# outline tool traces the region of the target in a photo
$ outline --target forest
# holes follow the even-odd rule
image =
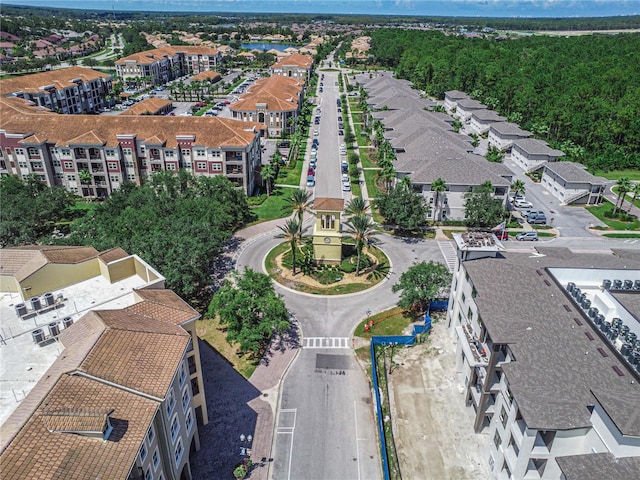
[[[640,34],[592,35],[569,37],[533,36],[501,41],[494,37],[485,39],[448,35],[435,31],[384,29],[372,32],[372,52],[376,67],[393,69],[400,78],[410,80],[416,88],[442,100],[446,90],[462,90],[554,147],[564,151],[568,159],[584,163],[589,169],[607,171],[625,168],[640,168],[640,42]]]

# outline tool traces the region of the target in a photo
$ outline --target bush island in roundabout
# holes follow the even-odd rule
[[[318,264],[313,258],[313,245],[309,242],[302,242],[296,255],[296,276],[292,275],[293,268],[291,251],[289,243],[283,243],[273,249],[267,256],[266,264],[268,272],[277,282],[294,289],[310,293],[329,294],[338,294],[351,293],[367,289],[377,284],[385,278],[389,270],[389,261],[386,255],[377,247],[371,246],[365,249],[366,253],[362,255],[360,263],[360,274],[355,276],[357,257],[357,253],[353,244],[343,244],[343,260],[338,264]]]

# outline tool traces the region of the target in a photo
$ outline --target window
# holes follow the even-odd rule
[[[29,147],[28,150],[28,155],[31,156],[39,156],[40,154],[40,150],[34,147]]]
[[[53,162],[53,166],[56,167],[61,167],[61,163],[60,160],[54,159]]]
[[[185,388],[185,389],[182,396],[182,404],[183,412],[184,410],[185,412],[189,405],[190,399],[188,388]]]
[[[131,155],[132,153],[132,149],[130,148],[123,148],[122,150],[124,155]]]
[[[193,424],[193,419],[192,412],[193,411],[189,410],[186,416],[186,429],[189,434]]]
[[[222,165],[218,163],[214,163],[213,165],[212,163],[212,170],[215,171],[222,171]]]
[[[187,376],[186,369],[184,363],[181,363],[181,369],[180,373],[179,382],[180,387],[182,387],[183,386]]]
[[[127,179],[131,181],[135,181],[136,179],[136,178],[135,174],[128,174],[127,177]]]
[[[20,148],[15,148],[14,151],[15,154],[18,155],[24,155],[24,149]]]
[[[207,156],[206,155],[206,151],[204,150],[199,149],[195,151],[196,156],[201,157]]]
[[[507,413],[503,405],[501,408],[500,418],[502,423],[503,428],[506,428],[506,426],[508,418]]]
[[[183,448],[182,439],[180,439],[175,449],[174,456],[176,464],[176,466],[179,466],[183,453]]]
[[[191,155],[191,151],[187,149],[183,149],[181,150],[182,156],[189,156]]]
[[[321,221],[322,229],[334,229],[335,227],[335,222],[336,218],[335,215],[333,215],[323,214],[321,217]]]
[[[197,169],[204,170],[206,170],[207,166],[207,163],[205,162],[197,162]]]
[[[74,167],[73,162],[64,162],[64,168],[67,169],[73,169]]]
[[[118,166],[117,162],[108,162],[108,169],[112,170],[116,170],[118,167]]]
[[[147,449],[145,444],[143,443],[140,450],[140,458],[141,462],[144,462],[146,458],[147,454]]]
[[[174,151],[172,150],[165,150],[165,157],[169,158],[173,158],[174,156]]]
[[[144,475],[145,480],[153,480],[153,475],[150,467],[148,467],[145,472],[145,477]]]
[[[169,163],[166,165],[166,169],[169,171],[175,171],[176,169],[176,168],[175,164],[171,163]]]
[[[497,449],[500,447],[501,443],[501,439],[500,435],[498,431],[496,431],[493,441],[496,448]]]
[[[469,319],[471,319],[473,315],[471,308],[471,307],[468,308],[467,317]]]
[[[466,298],[466,296],[464,292],[462,292],[461,298],[462,302],[465,302]]]
[[[178,422],[178,418],[176,415],[171,423],[170,432],[172,443],[176,438],[178,434],[180,427]]]
[[[61,150],[61,154],[64,156],[68,156],[72,153],[71,152],[69,148],[62,148]]]
[[[173,389],[169,391],[166,402],[166,410],[168,415],[171,415],[175,406],[175,400],[174,396]]]
[[[70,181],[75,181],[75,175],[67,175],[67,180]]]
[[[105,152],[107,156],[115,156],[115,150],[113,149],[106,149]]]
[[[192,396],[193,394],[194,396],[199,394],[199,389],[198,380],[197,378],[193,378],[191,381]]]
[[[154,470],[157,470],[159,463],[159,456],[158,449],[156,448],[153,454],[152,459]]]
[[[146,439],[147,437],[147,442],[151,445],[155,437],[155,433],[153,427],[154,426],[151,426],[148,431],[147,434]]]

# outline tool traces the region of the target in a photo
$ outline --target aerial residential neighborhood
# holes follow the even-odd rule
[[[475,15],[422,13],[344,12],[270,12],[264,12],[171,13],[152,7],[129,11],[7,5],[0,14],[0,474],[3,478],[336,480],[341,479],[635,479],[640,468],[640,131],[629,112],[638,111],[638,62],[625,61],[640,50],[639,16],[624,10],[619,16],[571,15],[558,5],[556,24],[543,15]]]

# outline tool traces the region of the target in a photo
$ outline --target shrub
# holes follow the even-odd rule
[[[336,270],[332,268],[327,268],[317,272],[313,275],[316,280],[323,285],[327,285],[341,281],[344,275],[342,271]]]
[[[356,262],[354,257],[350,257],[343,259],[340,265],[340,269],[345,273],[351,273],[355,272],[356,268]]]

